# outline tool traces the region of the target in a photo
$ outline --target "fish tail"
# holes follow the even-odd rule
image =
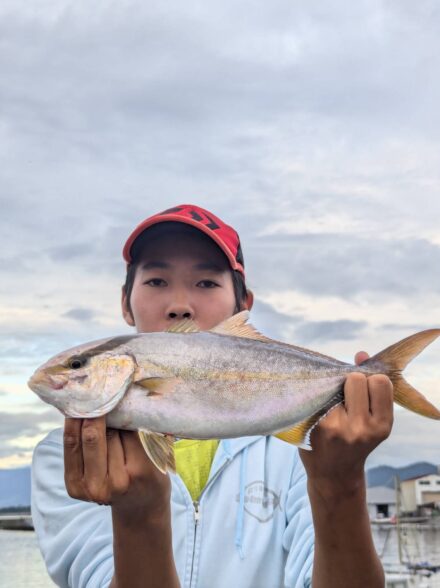
[[[440,329],[432,329],[423,331],[408,337],[389,347],[364,362],[363,365],[371,364],[371,368],[375,364],[379,363],[386,367],[384,372],[389,376],[394,388],[394,401],[398,404],[418,414],[434,419],[440,419],[440,411],[432,404],[419,392],[407,382],[402,373],[405,367],[427,346],[440,336]]]

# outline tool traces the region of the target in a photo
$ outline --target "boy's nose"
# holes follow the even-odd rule
[[[171,311],[168,313],[168,317],[172,319],[182,319],[182,320],[187,318],[189,319],[193,317],[192,313],[188,310],[184,310],[186,311],[181,311],[175,312],[177,311]]]
[[[167,314],[168,318],[181,320],[194,318],[194,313],[192,308],[189,303],[177,303],[171,304],[167,310]]]

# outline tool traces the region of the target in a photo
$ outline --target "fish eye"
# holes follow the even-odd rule
[[[73,357],[69,359],[68,363],[68,367],[72,369],[78,369],[84,366],[86,362],[86,358],[82,357]]]

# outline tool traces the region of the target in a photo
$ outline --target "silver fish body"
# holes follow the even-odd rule
[[[394,386],[394,400],[409,409],[431,418],[440,419],[440,411],[409,384],[402,376],[402,371],[409,361],[440,335],[440,329],[432,329],[415,334],[393,345],[357,366],[305,349],[269,339],[247,324],[248,313],[244,310],[209,331],[199,332],[192,321],[186,321],[174,327],[172,332],[150,333],[118,337],[85,344],[57,355],[38,369],[29,381],[29,385],[42,399],[58,408],[67,416],[86,418],[106,415],[108,425],[115,428],[146,431],[155,438],[144,442],[147,452],[164,472],[169,464],[169,447],[158,447],[159,457],[152,445],[158,446],[157,433],[175,437],[200,439],[275,434],[292,443],[307,444],[310,430],[330,409],[343,401],[343,385],[348,373],[356,371],[369,375],[381,373],[389,376]]]
[[[238,337],[231,337],[209,332],[179,334],[155,333],[136,336],[124,348],[135,357],[138,366],[137,379],[159,378],[173,382],[162,394],[149,394],[144,387],[133,383],[115,409],[107,415],[107,422],[110,427],[138,430],[143,429],[164,433],[171,433],[182,438],[223,438],[252,435],[265,435],[284,430],[315,413],[340,393],[347,374],[353,371],[372,373],[369,369],[348,364],[276,342],[270,343]]]

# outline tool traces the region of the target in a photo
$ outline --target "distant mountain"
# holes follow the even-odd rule
[[[0,509],[15,507],[24,507],[29,508],[30,504],[31,490],[30,466],[12,469],[0,469]]]
[[[438,473],[439,469],[436,465],[426,462],[419,462],[398,468],[388,466],[379,466],[367,470],[367,487],[385,486],[389,488],[394,488],[395,484],[395,475],[399,476],[400,480],[406,480],[426,475]]]
[[[31,491],[30,466],[12,469],[0,469],[0,509],[20,507],[30,508]],[[394,488],[394,478],[397,474],[401,480],[405,480],[416,477],[437,473],[439,471],[436,465],[426,462],[418,462],[407,466],[397,468],[389,466],[381,466],[370,468],[366,474],[368,487],[384,486],[390,488]]]

